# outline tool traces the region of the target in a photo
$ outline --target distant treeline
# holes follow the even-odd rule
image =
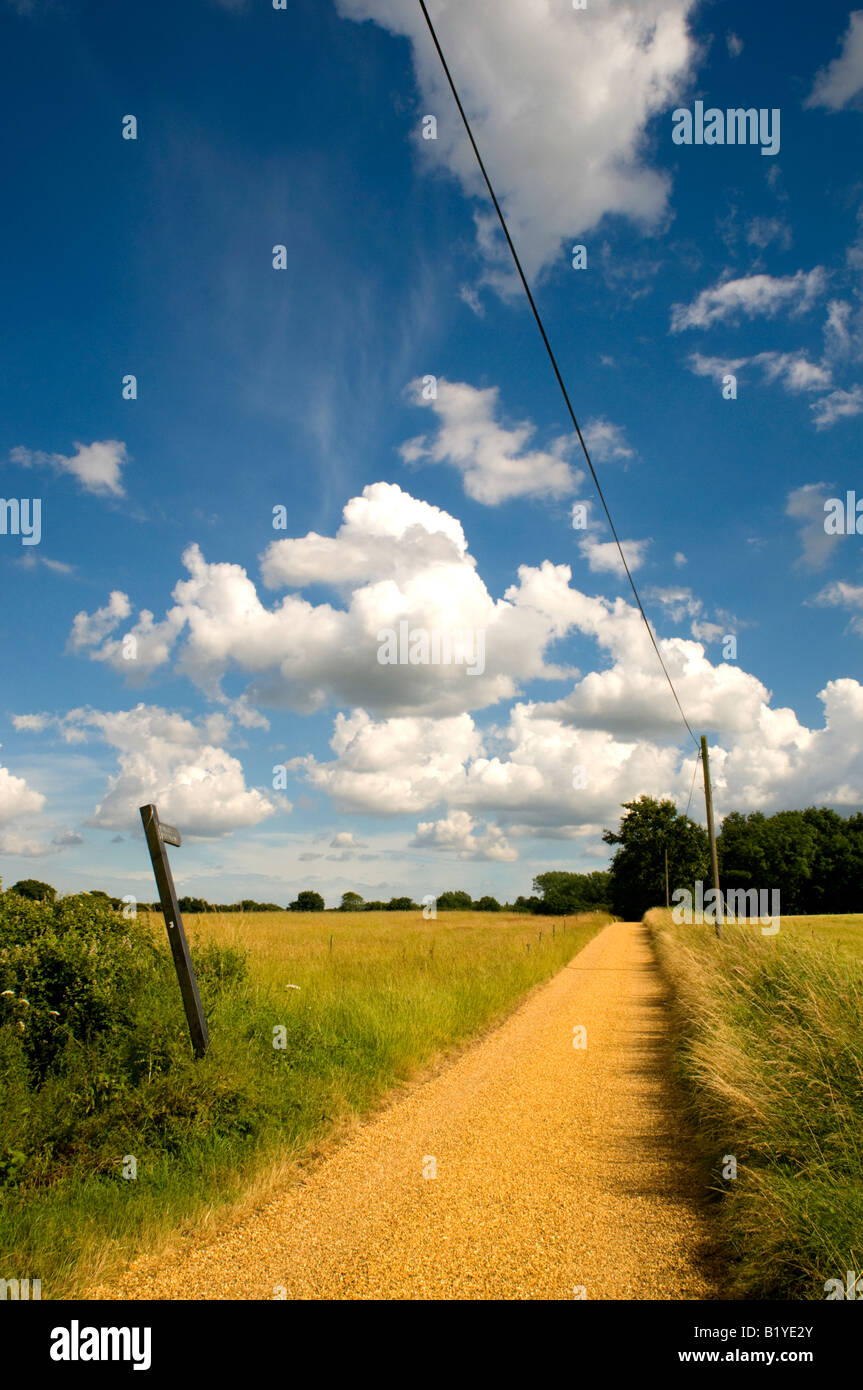
[[[437,911],[517,912],[560,916],[606,910],[630,920],[638,920],[646,910],[666,902],[666,883],[670,893],[681,887],[691,890],[696,881],[710,881],[708,837],[704,827],[679,812],[674,802],[643,796],[624,804],[618,831],[605,830],[603,840],[617,849],[609,870],[584,873],[549,871],[534,877],[532,895],[503,904],[488,894],[475,900],[465,890],[448,890],[435,896]],[[859,811],[845,818],[829,808],[811,808],[771,814],[730,812],[725,816],[717,840],[721,889],[779,889],[782,913],[789,915],[853,913],[863,911],[863,815]],[[212,904],[199,897],[181,897],[180,909],[187,913],[313,912],[326,910],[324,897],[314,890],[302,890],[288,907],[246,899],[232,904]],[[338,912],[419,911],[428,906],[431,893],[418,902],[406,896],[367,901],[356,891],[343,892]],[[28,898],[53,902],[57,895],[51,886],[32,879],[16,883],[11,891]],[[124,900],[94,889],[89,895],[120,910]],[[138,908],[159,911],[159,904],[137,904]]]
[[[534,896],[520,897],[513,903],[501,903],[493,896],[485,895],[475,900],[465,890],[450,890],[440,893],[434,900],[437,911],[517,912],[564,915],[606,909],[610,898],[608,874],[597,872],[588,874],[550,872],[533,879]],[[199,897],[185,896],[178,900],[181,911],[186,914],[295,911],[303,913],[326,910],[324,896],[312,890],[303,890],[287,907],[248,899],[229,904],[213,904]],[[421,911],[427,902],[419,903],[407,896],[393,897],[388,901],[364,900],[359,893],[343,892],[338,912]],[[58,893],[51,885],[37,880],[23,880],[13,885],[9,891],[34,901],[55,902]],[[112,897],[101,889],[73,896],[96,899],[102,906],[109,904],[117,911],[127,906],[122,898]],[[137,910],[159,912],[161,904],[136,901]]]

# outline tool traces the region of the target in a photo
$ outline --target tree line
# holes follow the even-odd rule
[[[731,812],[725,816],[716,842],[721,890],[780,890],[782,913],[789,916],[863,912],[863,814],[857,812],[845,817],[826,807],[801,809],[771,814]],[[705,828],[678,812],[674,802],[644,796],[625,804],[618,832],[605,830],[603,840],[618,847],[610,867],[611,910],[628,920],[638,920],[648,908],[666,903],[666,853],[670,894],[680,887],[693,892],[695,882],[710,883],[709,839]]]
[[[666,903],[666,864],[668,893],[710,881],[709,841],[705,828],[679,811],[673,801],[643,796],[623,804],[619,828],[603,831],[604,842],[617,848],[608,870],[588,872],[547,871],[533,878],[532,894],[503,904],[488,894],[475,900],[465,890],[449,890],[436,895],[436,909],[442,911],[515,912],[562,916],[591,911],[609,911],[628,920],[638,920],[648,908]],[[863,912],[863,812],[844,817],[827,807],[802,809],[771,814],[731,812],[725,816],[717,841],[720,881],[722,890],[780,889],[782,912],[788,916]],[[212,904],[199,897],[181,897],[179,905],[185,913],[230,912],[325,911],[325,898],[315,890],[301,890],[288,907],[246,899],[230,904]],[[356,891],[343,892],[338,912],[420,911],[423,905],[406,896],[367,901]],[[56,889],[37,880],[22,880],[9,890],[23,897],[54,902]],[[97,889],[87,895],[120,910],[124,902]],[[137,904],[141,910],[159,911],[159,904]]]

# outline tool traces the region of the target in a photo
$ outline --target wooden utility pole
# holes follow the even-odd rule
[[[723,918],[722,900],[720,895],[718,861],[715,831],[712,793],[710,777],[708,748],[706,736],[701,736],[701,752],[703,768],[707,824],[709,837],[713,885],[716,897],[715,908],[715,929],[717,937],[721,937],[721,925]]]
[[[195,1056],[200,1059],[207,1052],[209,1044],[207,1024],[200,998],[165,844],[181,845],[181,834],[173,827],[160,822],[156,806],[149,804],[139,808],[143,823],[170,944]]]
[[[665,866],[665,882],[666,904],[666,909],[670,908],[669,876],[667,843],[664,850]]]

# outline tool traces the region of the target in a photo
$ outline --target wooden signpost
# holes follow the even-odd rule
[[[184,1006],[196,1058],[204,1057],[209,1045],[208,1030],[197,985],[165,845],[169,844],[179,847],[182,843],[180,834],[175,828],[160,822],[156,806],[151,804],[139,808],[145,832]]]

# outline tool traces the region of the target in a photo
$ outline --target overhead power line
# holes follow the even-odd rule
[[[698,741],[690,725],[662,656],[627,562],[603,492],[554,353],[492,184],[486,169],[435,29],[424,0],[419,3],[494,207],[562,394],[609,525],[643,622],[682,719],[697,747]]]
[[[684,814],[687,818],[692,799],[697,771],[702,758],[700,746],[699,752],[695,760],[693,774],[687,806]]]

